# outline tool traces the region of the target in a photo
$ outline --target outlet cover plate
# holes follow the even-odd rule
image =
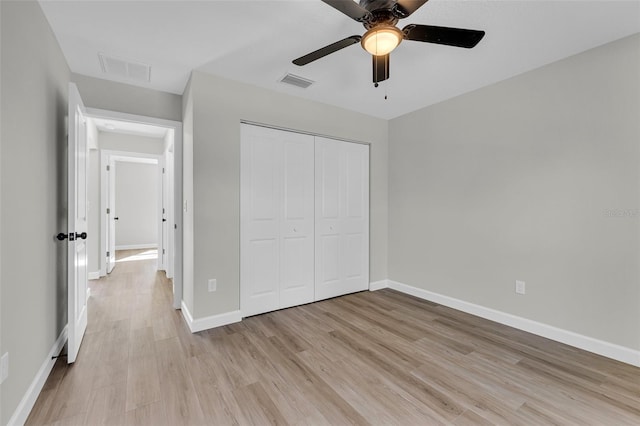
[[[523,281],[516,280],[515,285],[515,291],[517,294],[521,294],[524,295],[526,290],[526,283]]]

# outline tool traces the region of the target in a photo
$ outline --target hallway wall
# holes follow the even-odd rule
[[[0,263],[2,305],[0,353],[9,352],[9,376],[2,386],[0,424],[7,424],[67,322],[67,301],[66,280],[67,244],[58,242],[54,237],[59,231],[67,232],[67,176],[65,115],[67,116],[69,68],[38,2],[1,1],[1,17],[2,105],[0,121],[1,135],[0,197],[3,208],[0,224],[2,257]]]
[[[178,121],[182,121],[182,96],[139,87],[77,74],[72,74],[71,78],[77,85],[84,102],[87,107],[165,119]]]

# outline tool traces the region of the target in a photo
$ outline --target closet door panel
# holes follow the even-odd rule
[[[316,137],[316,271],[315,301],[368,289],[368,239],[369,183],[368,146]]]
[[[282,171],[283,175],[282,192],[282,216],[280,232],[281,238],[281,259],[280,308],[284,308],[296,305],[312,302],[314,297],[314,141],[312,136],[293,133],[281,132],[282,142]]]
[[[279,308],[280,254],[281,174],[281,144],[275,134],[252,126],[242,126],[241,133],[241,250],[240,268],[241,308],[244,317],[277,309]]]
[[[316,162],[317,172],[316,189],[320,204],[320,209],[316,212],[323,221],[338,220],[340,216],[340,212],[341,200],[340,181],[341,159],[339,142],[327,139],[323,139],[316,142]]]
[[[249,244],[248,255],[248,261],[252,267],[247,269],[248,275],[248,280],[253,284],[250,295],[251,299],[260,299],[261,303],[268,303],[265,299],[273,296],[277,296],[279,275],[278,264],[278,241],[275,239],[252,239]]]
[[[342,245],[344,254],[343,287],[348,293],[369,289],[368,264],[369,236],[369,147],[366,145],[350,143],[344,143],[342,147],[345,161],[344,170],[344,215],[342,221]]]
[[[340,224],[341,209],[343,202],[341,195],[341,163],[340,142],[329,139],[317,137],[315,141],[315,240],[315,295],[314,300],[320,300],[332,297],[339,294],[341,281],[340,242]]]

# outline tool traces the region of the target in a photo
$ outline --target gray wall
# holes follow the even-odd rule
[[[389,165],[389,277],[393,280],[631,348],[640,349],[639,203],[640,105],[640,35],[635,35],[391,121]],[[527,295],[514,294],[514,280],[526,280]]]
[[[99,132],[98,139],[99,149],[103,150],[122,151],[158,155],[164,155],[164,139],[145,136],[124,134],[109,132]]]
[[[370,240],[371,254],[370,279],[374,281],[387,278],[387,172],[388,128],[387,121],[326,105],[266,90],[197,72],[191,76],[191,93],[193,100],[193,196],[189,195],[185,186],[185,199],[192,208],[193,226],[194,277],[192,283],[185,282],[185,286],[192,286],[195,306],[188,306],[196,319],[239,309],[239,231],[240,121],[245,120],[371,143],[371,195]],[[207,291],[208,278],[218,278],[218,290],[212,294]],[[187,160],[187,141],[185,137],[185,160]]]
[[[159,240],[158,231],[158,225],[159,205],[158,194],[160,183],[157,164],[147,164],[123,161],[115,161],[115,212],[119,219],[116,224],[115,233],[115,243],[116,249],[128,248],[126,246],[141,246],[158,245]]]
[[[67,228],[66,135],[64,126],[67,110],[69,71],[61,51],[37,2],[17,2],[1,1],[1,10],[2,102],[1,130],[2,148],[0,185],[1,203],[3,207],[0,225],[1,233],[1,277],[2,293],[0,353],[9,352],[10,362],[9,378],[2,384],[2,411],[1,424],[7,423],[67,321],[66,264],[67,244],[55,241],[54,236]]]
[[[182,121],[182,100],[180,95],[157,91],[126,84],[76,74],[72,74],[72,81],[76,83],[85,105],[89,107],[132,114],[178,121]]]

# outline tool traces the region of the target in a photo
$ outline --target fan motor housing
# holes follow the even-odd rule
[[[364,8],[371,12],[377,10],[384,9],[391,10],[395,6],[396,2],[395,0],[360,0],[359,5]]]
[[[399,20],[396,16],[394,16],[390,10],[379,9],[372,12],[369,18],[363,24],[366,29],[370,29],[382,25],[391,26],[395,26]]]

